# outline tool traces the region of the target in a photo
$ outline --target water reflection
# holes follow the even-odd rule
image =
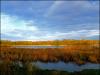
[[[80,66],[76,64],[71,62],[67,63],[62,62],[52,63],[48,63],[36,62],[32,62],[34,63],[32,64],[37,66],[41,69],[46,70],[44,69],[52,70],[56,70],[65,71],[72,72],[77,71],[81,71],[85,69],[99,69],[100,65],[99,64],[87,63],[83,65]]]
[[[63,48],[65,46],[56,46],[44,45],[36,45],[32,46],[34,45],[30,46],[24,46],[20,45],[22,46],[12,46],[15,48],[35,48],[33,49],[42,48]]]
[[[65,64],[67,63],[62,62],[54,63],[44,63],[37,61],[39,62],[32,62],[34,63],[28,62],[22,62],[18,61],[14,62],[8,62],[4,61],[6,62],[0,63],[0,68],[1,66],[0,71],[0,75],[99,75],[100,71],[99,66],[99,64],[94,64],[90,63],[84,64],[86,65],[78,66],[78,65],[74,63],[70,63],[72,62]],[[73,72],[75,71],[80,71],[78,72]],[[84,71],[81,71],[82,70]]]

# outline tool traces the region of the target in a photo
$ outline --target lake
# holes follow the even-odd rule
[[[30,62],[31,65],[32,63],[32,65],[37,67],[43,70],[54,70],[63,71],[72,72],[76,72],[77,70],[77,72],[87,69],[100,69],[100,64],[90,63],[88,63],[81,65],[76,64],[73,62],[66,63],[61,61],[55,63],[51,62],[46,63],[38,61],[36,62]],[[18,61],[15,63],[17,64],[21,67],[23,67],[22,62]],[[2,60],[0,63],[3,63]]]
[[[56,63],[50,63],[52,62],[45,63],[41,62],[37,61],[39,62],[34,62],[31,64],[35,65],[41,69],[47,70],[45,69],[51,70],[55,70],[66,71],[70,72],[81,71],[85,69],[100,69],[100,64],[88,63],[85,64],[80,66],[72,62],[66,63],[65,63],[61,61]]]
[[[63,46],[57,46],[45,45],[36,45],[32,46],[34,45],[30,46],[32,45],[27,46],[29,45],[24,46],[26,45],[22,45],[20,46],[12,46],[15,48],[35,48],[33,49],[42,48],[63,48],[65,46],[61,45]]]

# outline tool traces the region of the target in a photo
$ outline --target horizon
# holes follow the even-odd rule
[[[63,40],[68,41],[73,41],[71,40],[78,41],[84,41],[82,40],[87,41],[99,41],[99,39],[63,39],[61,40],[41,40],[43,41],[39,40],[0,40],[0,41],[4,41],[15,42],[47,42],[51,41],[49,42],[58,41],[65,41]]]
[[[86,40],[99,40],[99,1],[90,1],[86,0],[84,1],[1,1],[1,36],[1,40],[21,41],[41,41],[58,40],[64,40],[64,39],[68,40],[72,39],[77,40],[85,39]]]

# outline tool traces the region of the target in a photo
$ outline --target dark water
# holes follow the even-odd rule
[[[100,68],[100,64],[87,63],[83,65],[80,66],[76,64],[71,62],[67,63],[62,62],[54,63],[45,63],[39,62],[35,62],[31,64],[38,66],[40,69],[44,69],[45,71],[45,69],[52,70],[56,70],[65,71],[72,72],[77,71],[81,71],[85,69],[100,69],[99,66]]]
[[[12,47],[19,48],[36,48],[34,49],[41,48],[63,48],[65,46],[52,46],[46,45],[48,46],[44,45],[43,46],[41,45],[35,45],[33,46],[14,46]]]
[[[46,69],[51,70],[65,71],[71,72],[80,71],[87,69],[100,69],[100,64],[88,63],[84,64],[80,66],[79,65],[72,62],[66,63],[65,63],[61,61],[56,63],[50,62],[46,63],[37,61],[38,62],[33,62],[29,64],[33,64],[31,65],[35,66],[43,70],[48,70]],[[21,67],[23,67],[22,62],[15,62]],[[3,63],[1,60],[0,63]]]

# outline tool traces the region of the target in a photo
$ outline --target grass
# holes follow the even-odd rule
[[[40,41],[36,42],[28,41],[13,41],[1,40],[0,47],[0,75],[99,75],[100,71],[100,69],[98,70],[92,70],[94,69],[79,71],[81,72],[73,72],[73,73],[65,71],[49,70],[44,70],[37,68],[39,67],[33,66],[30,63],[34,61],[40,61],[45,63],[50,62],[55,62],[62,61],[67,63],[68,62],[73,62],[79,64],[77,65],[81,65],[84,64],[88,62],[95,63],[99,63],[100,65],[100,53],[99,55],[100,49],[99,44],[99,40],[67,40],[57,41],[59,40],[53,41]],[[52,45],[57,46],[64,45],[64,48],[40,48],[36,49],[30,48],[15,48],[12,46],[21,45]],[[23,66],[24,67],[21,67],[17,64],[15,63],[18,61],[22,62]]]
[[[17,61],[25,62],[28,61],[35,61],[50,62],[56,62],[60,61],[69,62],[74,62],[78,64],[83,64],[87,62],[98,63],[100,63],[100,56],[99,51],[100,53],[99,46],[99,42],[96,40],[67,40],[63,41],[57,41],[59,42],[63,45],[65,44],[67,45],[63,48],[40,48],[36,49],[30,48],[15,48],[11,46],[14,46],[10,44],[15,42],[7,41],[5,41],[1,42],[0,57],[1,60]],[[44,42],[43,40],[41,43],[40,41],[40,45],[42,43],[48,44],[46,43],[56,42],[54,41],[48,41],[50,42],[46,41]],[[25,43],[22,41],[21,41],[22,43],[20,44],[19,44],[20,46],[23,42],[23,44],[26,44],[26,41]],[[38,43],[39,45],[39,42],[33,42],[34,44]],[[15,43],[19,43],[18,41]],[[28,45],[30,43],[29,41]],[[69,45],[70,44],[72,45]]]

